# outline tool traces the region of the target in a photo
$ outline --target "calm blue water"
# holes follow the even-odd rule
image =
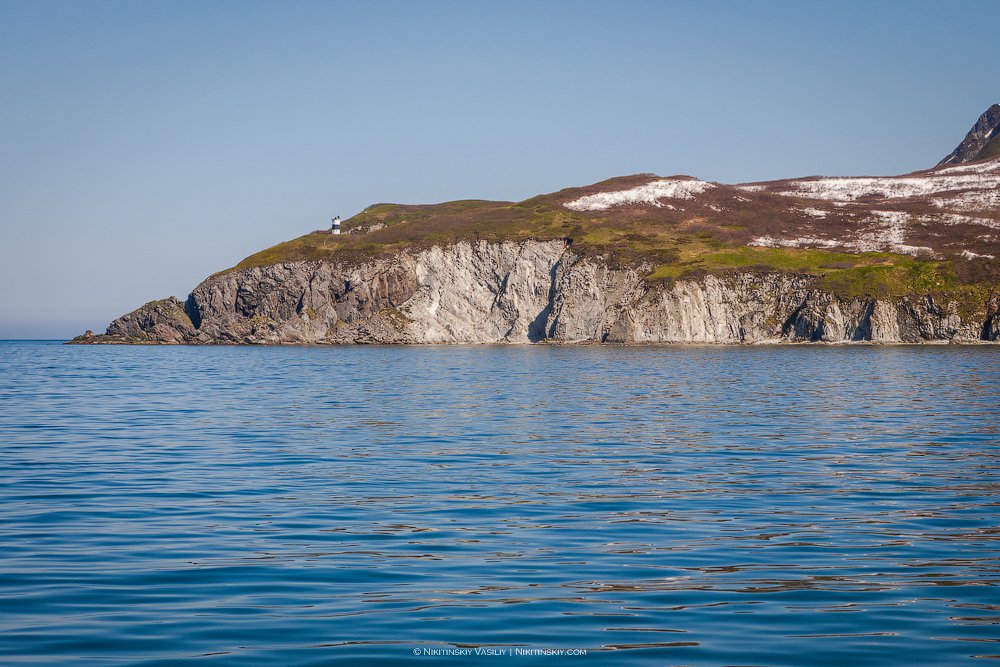
[[[0,662],[167,665],[191,659],[207,665],[472,664],[502,660],[508,664],[789,665],[979,665],[1000,655],[1000,350],[992,347],[576,348],[532,347],[298,348],[68,347],[50,343],[1,343],[0,356]],[[434,649],[586,649],[587,656],[432,657]]]

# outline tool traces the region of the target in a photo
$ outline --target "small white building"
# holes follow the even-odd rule
[[[342,233],[340,229],[341,220],[340,216],[337,216],[331,220],[331,233],[335,235]]]

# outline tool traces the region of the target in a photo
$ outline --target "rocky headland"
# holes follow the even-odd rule
[[[872,342],[1000,342],[1000,104],[984,113],[959,147],[932,169],[894,177],[817,177],[732,185],[707,182],[686,176],[633,175],[517,202],[461,201],[427,206],[376,204],[343,223],[344,233],[314,232],[266,250],[206,279],[183,301],[173,297],[149,303],[111,323],[105,334],[83,334],[74,343],[217,344],[486,343],[665,343]]]

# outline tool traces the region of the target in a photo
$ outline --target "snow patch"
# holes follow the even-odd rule
[[[1000,206],[1000,190],[996,190],[990,191],[972,191],[949,197],[935,198],[931,200],[932,204],[940,208],[950,208],[967,211],[974,211],[986,208],[995,208]],[[999,182],[997,187],[1000,187]]]
[[[968,250],[964,250],[959,254],[965,259],[970,260],[978,258],[995,259],[995,256],[987,254],[982,254],[976,253]]]
[[[889,250],[906,253],[916,247],[904,245],[905,235],[905,226],[909,218],[907,213],[894,211],[871,211],[874,216],[873,225],[869,230],[861,233],[853,244],[860,252],[875,252]]]
[[[802,209],[802,213],[803,213],[809,216],[822,219],[827,217],[828,212],[823,210],[809,207]]]
[[[852,252],[892,252],[917,256],[934,253],[932,248],[905,244],[906,227],[909,221],[909,216],[906,212],[890,211],[872,211],[873,217],[868,219],[870,227],[851,239],[827,239],[812,237],[803,237],[784,239],[765,236],[756,238],[748,245],[764,247],[783,247],[796,248],[805,247],[838,248]]]
[[[919,177],[883,177],[827,178],[805,181],[794,181],[788,184],[788,189],[777,193],[783,195],[846,202],[853,202],[866,197],[877,196],[889,199],[897,199],[929,195],[958,190],[971,190],[954,198],[956,202],[966,206],[990,205],[981,202],[995,202],[1000,195],[997,191],[1000,186],[1000,172],[977,172],[972,173],[936,174]]]
[[[995,171],[1000,171],[1000,159],[994,159],[986,162],[960,165],[937,170],[935,173],[940,174],[982,173],[987,173]]]
[[[1000,229],[1000,222],[988,219],[954,214],[941,214],[927,218],[923,218],[924,221],[942,223],[948,225],[953,225],[964,224],[981,226],[993,229]]]
[[[588,195],[564,204],[566,208],[578,211],[602,211],[614,206],[637,204],[648,204],[658,208],[664,206],[660,202],[660,198],[690,199],[694,196],[716,186],[710,183],[698,180],[663,180],[653,181],[647,184],[626,190],[599,193]]]
[[[817,246],[827,248],[843,247],[843,243],[835,240],[805,237],[790,239],[780,239],[768,236],[762,236],[754,239],[747,245],[761,247],[792,247],[796,248],[805,247],[813,247]]]

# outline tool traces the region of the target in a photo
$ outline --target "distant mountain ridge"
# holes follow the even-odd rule
[[[985,159],[1000,158],[1000,104],[994,104],[982,114],[976,123],[956,149],[938,163],[937,167],[961,164]]]
[[[149,303],[111,323],[105,334],[79,336],[75,343],[301,344],[406,343],[578,343],[945,342],[1000,342],[1000,107],[998,103],[984,113],[956,150],[933,169],[886,177],[810,177],[744,184],[713,183],[688,176],[630,175],[513,202],[466,200],[427,205],[375,204],[342,223],[342,235],[321,229],[261,251],[201,282],[184,301],[172,297]]]

